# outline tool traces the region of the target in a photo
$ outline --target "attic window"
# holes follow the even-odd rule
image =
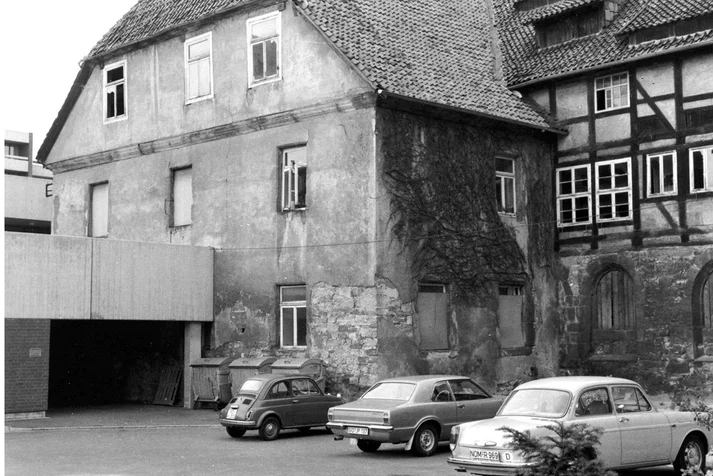
[[[106,66],[103,71],[104,89],[105,102],[104,100],[104,118],[105,122],[109,122],[122,119],[126,117],[126,76],[125,72],[126,68],[126,60]]]
[[[629,45],[635,45],[656,40],[679,36],[683,36],[702,31],[713,29],[713,14],[711,14],[678,21],[664,25],[660,25],[643,29],[633,32],[629,35]]]
[[[538,45],[542,48],[562,43],[573,39],[582,37],[597,33],[602,29],[604,22],[603,6],[599,5],[597,7],[576,10],[567,15],[562,15],[540,22],[536,25]]]
[[[559,2],[561,0],[523,0],[515,4],[515,8],[519,11],[526,11],[545,6]]]
[[[248,40],[248,73],[250,86],[261,83],[274,81],[280,79],[280,35],[281,25],[279,12],[248,20],[247,24]]]

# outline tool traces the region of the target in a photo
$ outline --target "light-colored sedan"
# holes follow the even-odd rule
[[[351,438],[355,440],[358,447],[365,452],[376,452],[382,443],[407,443],[406,449],[419,456],[429,456],[435,453],[439,442],[448,439],[451,428],[459,423],[493,417],[503,401],[493,397],[475,382],[467,377],[446,375],[426,375],[386,379],[375,384],[356,401],[334,407],[329,410],[327,427],[336,435],[335,439]]]
[[[533,437],[552,436],[552,431],[544,427],[559,421],[568,424],[582,423],[603,431],[596,455],[607,469],[631,469],[673,463],[677,475],[689,467],[703,468],[706,453],[713,439],[713,435],[694,421],[694,413],[675,411],[658,411],[638,384],[630,380],[607,377],[557,377],[526,382],[512,391],[494,418],[482,421],[466,423],[453,428],[450,441],[452,456],[447,461],[458,471],[487,476],[513,475],[529,464],[509,446],[508,434],[500,429],[506,427],[523,432],[529,431]]]

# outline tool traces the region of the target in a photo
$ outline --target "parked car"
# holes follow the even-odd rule
[[[287,375],[267,373],[254,376],[244,382],[236,395],[220,413],[219,420],[231,437],[238,438],[243,436],[247,430],[258,430],[260,438],[264,440],[273,440],[277,438],[281,430],[295,428],[305,433],[312,427],[323,426],[327,423],[327,413],[330,408],[343,403],[341,396],[335,396],[323,393],[313,379],[306,375],[292,374]]]
[[[565,424],[583,424],[603,430],[599,445],[591,456],[600,459],[606,469],[631,469],[673,463],[677,475],[690,466],[702,468],[712,440],[712,434],[694,421],[694,413],[688,412],[657,410],[638,383],[626,379],[606,377],[558,377],[537,380],[524,383],[511,392],[494,418],[482,421],[466,423],[454,427],[451,432],[450,444],[452,455],[446,461],[458,471],[481,475],[514,475],[529,464],[510,446],[508,434],[501,429],[507,427],[539,437],[554,435],[546,426],[561,422]]]
[[[407,443],[406,449],[419,456],[429,456],[435,453],[439,441],[447,441],[451,427],[459,423],[493,417],[503,401],[493,397],[471,379],[460,376],[438,375],[427,375],[386,379],[374,384],[358,400],[329,409],[327,427],[336,435],[335,439],[339,440],[345,437],[355,439],[358,447],[365,452],[376,452],[382,443]]]

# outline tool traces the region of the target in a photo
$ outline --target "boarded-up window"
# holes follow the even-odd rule
[[[499,290],[498,322],[500,331],[500,343],[502,348],[511,348],[522,347],[526,345],[522,319],[523,294],[521,286],[500,285]]]
[[[598,282],[594,298],[594,303],[597,314],[597,327],[600,329],[609,329],[622,330],[634,328],[634,307],[633,284],[631,279],[628,274],[621,270],[611,270],[602,276]]]
[[[91,209],[90,222],[90,236],[95,237],[104,237],[108,236],[108,189],[109,183],[105,183],[95,184],[91,186],[91,190],[90,205]]]
[[[448,332],[447,299],[446,286],[442,284],[420,284],[417,300],[417,309],[419,318],[420,348],[424,350],[441,350],[448,349]]]
[[[713,329],[713,274],[710,274],[703,285],[702,296],[702,320],[704,328]]]
[[[172,226],[183,226],[192,224],[192,214],[191,216],[193,202],[192,181],[192,169],[190,167],[186,168],[173,170],[173,205]]]

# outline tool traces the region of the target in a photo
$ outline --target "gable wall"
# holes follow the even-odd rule
[[[128,119],[103,125],[103,104],[102,65],[96,65],[47,160],[48,165],[70,158],[210,128],[219,125],[294,109],[321,102],[347,97],[369,90],[368,86],[346,62],[337,56],[327,43],[301,16],[295,15],[290,4],[281,14],[282,80],[248,88],[246,19],[276,11],[276,6],[226,18],[208,26],[126,54],[104,58],[107,65],[126,58]],[[214,98],[189,104],[185,100],[184,41],[207,32],[212,32]]]

